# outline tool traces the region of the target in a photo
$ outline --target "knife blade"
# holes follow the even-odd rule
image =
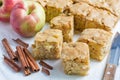
[[[120,34],[118,33],[117,32],[113,40],[111,48],[110,53],[108,57],[108,59],[105,70],[103,77],[103,80],[114,80],[116,69],[120,62],[119,63],[120,59],[119,61],[120,57]]]

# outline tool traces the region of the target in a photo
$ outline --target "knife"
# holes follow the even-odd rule
[[[117,32],[113,40],[113,42],[111,48],[110,53],[108,57],[108,59],[105,70],[103,77],[103,80],[114,80],[116,69],[120,62],[120,34],[118,33]]]

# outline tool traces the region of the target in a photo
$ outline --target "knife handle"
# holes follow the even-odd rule
[[[116,69],[116,65],[112,64],[107,64],[105,70],[103,77],[103,80],[114,80]]]

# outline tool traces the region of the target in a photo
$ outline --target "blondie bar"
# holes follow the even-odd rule
[[[102,9],[106,10],[119,17],[120,17],[120,0],[72,0],[75,2],[79,2],[83,1],[86,2],[91,5],[100,9]]]
[[[111,41],[112,33],[106,31],[101,29],[85,29],[81,34],[79,40],[78,38],[78,42],[84,42],[88,44],[89,45],[90,53],[91,58],[95,59],[99,61],[103,60],[103,58],[104,58],[106,54],[108,54],[110,50],[111,43],[112,39]]]
[[[48,22],[53,18],[64,12],[64,10],[66,10],[68,6],[69,6],[73,3],[72,0],[63,0],[65,1],[59,0],[49,0],[46,5],[45,7],[46,15],[46,21]]]
[[[61,52],[63,39],[62,32],[61,30],[53,29],[47,29],[49,30],[45,30],[44,32],[38,32],[36,36],[35,35],[35,40],[33,45],[32,46],[33,53],[32,54],[35,59],[57,59],[61,57]]]
[[[74,28],[74,23],[73,16],[59,15],[61,16],[58,16],[54,18],[50,21],[51,27],[53,29],[57,29],[62,30],[63,36],[63,41],[66,42],[72,42],[73,38]]]
[[[73,75],[71,74],[76,75],[82,75],[83,76],[88,74],[88,72],[90,65],[90,61],[89,56],[90,58],[89,53],[89,48],[87,44],[85,43],[80,42],[77,42],[73,43],[65,43],[63,44],[62,53],[62,61],[64,69],[64,72],[67,74]]]
[[[107,11],[102,9],[96,8],[84,2],[78,2],[80,3],[76,3],[71,6],[70,7],[70,11],[74,16],[75,25],[73,26],[75,26],[75,30],[80,31],[80,32],[87,28],[98,28],[103,29],[108,31],[112,31],[112,30],[115,26],[118,20],[118,17],[117,17],[111,13]]]

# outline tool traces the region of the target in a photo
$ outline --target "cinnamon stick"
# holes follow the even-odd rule
[[[39,63],[41,65],[51,70],[53,69],[53,67],[41,60]]]
[[[4,46],[8,54],[12,60],[17,60],[17,56],[16,55],[10,46],[6,38],[5,37],[2,41],[2,43]]]
[[[27,65],[27,68],[30,68],[30,66],[28,62],[27,58],[23,50],[23,48],[21,48],[21,50],[23,54],[24,59]]]
[[[27,48],[29,45],[30,44],[25,43],[25,42],[18,38],[17,39],[13,39],[15,42],[22,46]]]
[[[23,48],[24,51],[27,57],[28,61],[31,66],[33,71],[35,71],[35,72],[40,70],[39,66],[38,65],[35,61],[31,54],[27,48]]]
[[[8,64],[14,71],[19,72],[21,69],[17,64],[5,56],[4,57],[4,62]]]
[[[28,61],[29,65],[30,63],[30,68],[31,68],[33,72],[37,72],[38,71],[33,63],[30,59],[31,58],[26,57]]]
[[[21,46],[17,46],[16,48],[18,53],[19,58],[22,65],[23,70],[24,69],[28,69],[29,67],[29,65],[24,53],[22,47]]]
[[[22,68],[24,72],[25,76],[27,76],[31,74],[30,70],[30,66],[26,56],[24,52],[22,47],[20,46],[15,47],[17,48],[16,54],[18,54],[18,58],[22,65]],[[21,61],[21,59],[22,59],[22,60]],[[24,62],[24,63],[23,64],[23,62]]]
[[[27,76],[31,74],[31,73],[29,69],[25,69],[24,72],[25,76]]]
[[[50,74],[49,70],[46,69],[42,67],[42,72],[43,72],[48,75],[50,75]]]

